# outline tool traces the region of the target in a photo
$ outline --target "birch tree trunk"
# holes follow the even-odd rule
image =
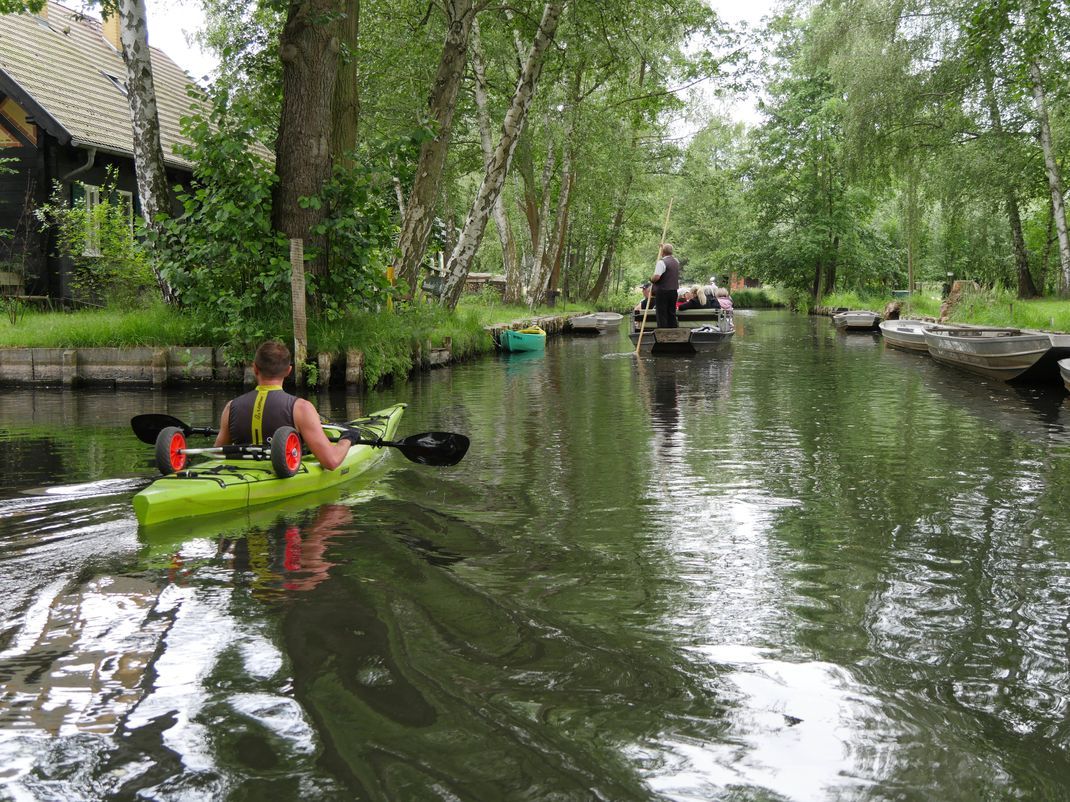
[[[504,303],[518,303],[523,295],[523,291],[512,228],[505,210],[503,193],[499,192],[494,202],[492,212],[501,245],[505,278],[505,290],[503,296]],[[474,91],[478,112],[478,122],[485,169],[489,166],[494,153],[492,132],[488,106],[488,98],[484,59],[479,34],[478,22],[474,22],[472,34],[472,64],[475,77],[475,87]]]
[[[597,279],[588,297],[588,301],[595,302],[603,295],[609,276],[616,248],[623,225],[623,221],[629,196],[632,177],[630,171],[628,176],[619,196],[604,254]]]
[[[1040,139],[1052,201],[1054,220],[1058,240],[1060,260],[1060,291],[1063,295],[1070,293],[1070,237],[1067,230],[1067,223],[1063,199],[1063,190],[1061,176],[1056,159],[1048,114],[1042,74],[1038,62],[1034,61],[1029,65]]]
[[[444,299],[450,308],[456,305],[485,230],[495,200],[500,193],[538,82],[546,51],[553,39],[566,0],[549,0],[545,6],[539,27],[529,52],[503,123],[501,136],[469,212],[457,244],[450,256],[447,266],[447,276]]]
[[[433,224],[451,132],[457,97],[463,76],[475,12],[472,0],[446,0],[447,31],[429,102],[430,117],[435,126],[434,137],[425,141],[421,146],[414,183],[410,191],[401,225],[398,254],[394,264],[396,276],[415,288],[419,278],[419,268],[425,254],[429,235]]]
[[[133,150],[139,201],[146,226],[151,234],[160,230],[159,215],[171,213],[170,194],[160,136],[160,127],[148,38],[147,15],[145,0],[119,0],[120,35],[123,57],[127,73],[128,99],[131,113]],[[152,269],[159,289],[166,303],[172,303],[176,300],[173,291],[161,275],[156,261],[152,259]]]
[[[273,191],[272,225],[290,239],[303,239],[307,253],[310,247],[316,249],[316,256],[309,263],[309,272],[315,276],[326,276],[327,260],[322,236],[312,234],[312,229],[326,217],[327,209],[321,204],[301,206],[300,199],[320,195],[324,184],[331,176],[332,103],[338,68],[340,46],[334,22],[342,11],[343,0],[307,0],[291,3],[280,39],[280,57],[282,64],[282,106],[276,148],[276,173],[279,180]]]

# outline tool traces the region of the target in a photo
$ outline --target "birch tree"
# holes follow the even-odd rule
[[[148,38],[148,26],[147,13],[144,0],[118,0],[114,12],[119,14],[122,52],[127,74],[127,95],[131,113],[133,151],[139,200],[146,227],[150,235],[158,233],[160,216],[171,214],[170,194],[160,136],[160,127]],[[174,301],[173,292],[161,275],[158,264],[152,259],[152,269],[162,296],[168,304]]]
[[[422,143],[413,184],[404,207],[397,256],[394,263],[395,275],[413,287],[417,286],[420,266],[425,255],[428,239],[435,216],[450,138],[457,98],[464,72],[472,27],[477,9],[472,0],[446,0],[447,31],[429,102],[429,119],[434,129],[433,135]]]
[[[546,52],[553,40],[566,0],[550,0],[545,5],[542,16],[503,123],[500,137],[492,158],[487,167],[457,242],[448,260],[444,301],[451,308],[456,305],[483,235],[495,201],[502,189],[512,158],[538,83]]]

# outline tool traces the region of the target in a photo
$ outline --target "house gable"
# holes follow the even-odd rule
[[[104,37],[101,22],[87,18],[58,3],[49,2],[47,19],[29,13],[0,15],[0,90],[60,143],[133,157],[133,142],[129,102],[124,91],[126,68],[121,55]],[[188,171],[192,167],[186,159],[173,153],[175,144],[187,141],[181,134],[180,119],[191,112],[194,102],[187,92],[195,86],[187,74],[157,48],[151,50],[162,149],[167,166]]]

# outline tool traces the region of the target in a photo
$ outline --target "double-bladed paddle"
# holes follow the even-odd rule
[[[359,439],[355,443],[379,447],[388,447],[397,449],[409,460],[419,464],[435,466],[454,466],[463,459],[470,445],[469,438],[461,434],[446,432],[424,432],[406,437],[396,442],[376,439]],[[169,427],[179,428],[185,435],[214,435],[218,433],[217,429],[193,427],[170,415],[155,413],[136,415],[131,420],[132,429],[140,441],[155,445],[159,433]],[[222,450],[230,448],[230,453],[238,453],[235,449],[246,449],[242,446],[223,446],[218,453],[229,453]],[[185,453],[214,453],[215,449],[188,449]],[[325,424],[340,428],[344,434],[352,428],[344,424]]]

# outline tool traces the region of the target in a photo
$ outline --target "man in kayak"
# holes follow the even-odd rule
[[[344,432],[336,443],[329,441],[324,433],[318,413],[312,403],[285,392],[282,387],[283,381],[292,371],[290,350],[279,341],[267,341],[258,348],[254,357],[253,370],[258,387],[229,402],[223,410],[215,445],[242,444],[261,444],[281,426],[293,426],[324,469],[333,470],[341,464],[350,448],[360,437],[356,432]]]

